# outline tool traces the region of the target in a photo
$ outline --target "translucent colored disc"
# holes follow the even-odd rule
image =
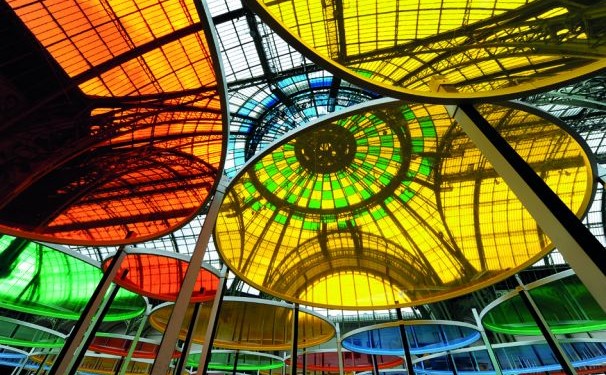
[[[117,284],[131,291],[144,296],[165,301],[175,301],[180,290],[189,262],[184,259],[177,258],[177,254],[155,251],[151,253],[128,253],[120,265],[118,276],[129,270],[125,277],[117,280]],[[202,268],[199,273],[190,302],[202,302],[212,300],[217,290],[219,279],[217,275],[208,269]],[[107,268],[112,258],[107,258],[103,264],[103,269]]]
[[[514,342],[516,343],[496,344],[492,346],[504,374],[556,373],[563,369],[549,347],[546,343],[536,343]],[[584,342],[582,338],[561,343],[562,348],[579,374],[594,374],[604,372],[603,364],[606,359],[606,343],[590,339]],[[482,346],[464,350],[456,350],[452,355],[458,374],[466,375],[487,374],[494,374],[495,372],[486,349]],[[415,373],[431,375],[444,375],[453,373],[445,355],[436,355],[415,363]],[[585,367],[603,365],[598,368],[583,369]]]
[[[375,325],[361,328],[343,335],[342,340],[343,347],[353,352],[369,354],[398,355],[404,355],[400,330],[400,325],[404,325],[410,352],[417,355],[451,350],[472,344],[480,339],[480,332],[472,326],[458,322],[438,321],[407,321],[405,322],[397,322]]]
[[[0,306],[4,308],[38,315],[75,320],[79,318],[81,313],[101,280],[103,273],[98,264],[66,249],[61,250],[19,238],[3,235],[0,239]],[[104,319],[106,321],[113,321],[130,319],[143,314],[146,308],[146,302],[142,297],[121,288]]]
[[[225,297],[222,305],[216,334],[213,344],[219,348],[269,351],[274,350],[289,350],[292,346],[292,326],[293,310],[291,306],[253,299]],[[321,344],[331,339],[335,334],[335,328],[329,321],[301,308],[298,318],[298,348],[305,348]],[[164,332],[173,309],[172,305],[165,305],[156,309],[150,314],[149,321],[152,327],[160,331]],[[210,303],[201,306],[197,324],[193,337],[194,342],[203,344],[211,308]],[[193,305],[188,308],[180,334],[181,339],[185,339],[193,313]]]
[[[78,367],[78,373],[86,374],[115,375],[117,371],[119,371],[123,362],[123,358],[115,356],[102,355],[98,354],[89,354],[84,357]],[[150,374],[152,364],[150,361],[142,362],[144,361],[131,360],[128,365],[126,370],[125,375],[133,375]],[[51,355],[47,357],[43,354],[37,354],[30,356],[33,362],[41,364],[44,359],[44,368],[48,370],[53,364],[55,360],[55,355]]]
[[[242,351],[220,350],[216,349],[212,351],[210,360],[208,366],[208,370],[241,371],[260,371],[281,369],[284,365],[284,361],[280,358],[266,353]],[[187,362],[187,366],[196,368],[199,366],[200,356],[199,352],[189,355]]]
[[[5,317],[0,317],[0,344],[9,346],[30,348],[33,346],[37,348],[61,348],[64,344],[65,340],[65,336],[59,332],[37,325]]]
[[[308,57],[335,74],[339,74],[363,87],[368,87],[395,97],[426,102],[451,101],[461,98],[480,100],[521,97],[525,93],[543,90],[571,79],[596,72],[606,67],[606,51],[602,48],[604,37],[603,27],[596,27],[606,21],[604,1],[593,1],[587,5],[546,0],[505,0],[481,1],[447,0],[437,2],[432,0],[406,1],[391,0],[347,1],[304,0],[300,1],[248,0],[248,4],[283,37],[296,46]],[[438,82],[445,82],[453,86],[457,92],[441,92],[433,85]]]
[[[131,336],[103,333],[97,333],[88,348],[88,350],[95,352],[123,357],[127,356],[133,342],[133,337]],[[159,343],[145,338],[139,338],[131,358],[155,359],[159,348]],[[180,352],[175,351],[172,358],[176,358],[180,356]]]
[[[568,271],[551,276],[541,281],[537,281],[538,286],[530,288],[529,293],[543,315],[552,332],[556,334],[569,334],[606,329],[606,314],[576,275]],[[496,332],[518,335],[530,335],[537,336],[542,334],[530,313],[526,308],[520,296],[515,291],[513,294],[504,296],[502,300],[496,300],[497,304],[487,307],[482,313],[482,323],[486,328]]]
[[[334,350],[308,352],[305,354],[305,368],[310,371],[335,372],[339,372],[339,362],[338,353]],[[355,372],[372,370],[372,355],[362,355],[347,351],[342,351],[343,367],[343,371],[348,372]],[[376,355],[375,358],[379,369],[389,368],[402,365],[403,361],[402,357],[386,355]],[[299,354],[297,360],[297,368],[303,368],[303,354]],[[290,365],[291,361],[289,357],[285,362]]]
[[[217,54],[205,14],[199,14],[194,1],[156,0],[137,2],[87,0],[83,1],[43,0],[27,2],[12,0],[2,6],[1,22],[11,26],[2,30],[1,51],[4,83],[16,99],[14,111],[3,115],[2,152],[0,159],[3,183],[0,187],[0,231],[14,235],[44,241],[86,245],[111,245],[144,241],[171,232],[195,216],[206,202],[219,176],[226,141],[225,112],[226,108],[222,78],[215,65]],[[135,234],[134,238],[126,238],[129,231]]]
[[[463,294],[498,281],[530,265],[553,248],[534,220],[480,152],[440,106],[402,103],[389,100],[381,100],[340,114],[329,116],[276,145],[250,163],[231,183],[218,216],[214,239],[223,259],[237,275],[256,288],[286,300],[314,306],[354,309],[368,309],[423,304]],[[546,119],[524,110],[497,105],[483,105],[478,108],[513,147],[577,215],[583,215],[593,192],[592,165],[582,145],[564,129]]]

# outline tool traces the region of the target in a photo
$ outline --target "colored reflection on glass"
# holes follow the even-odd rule
[[[520,97],[522,92],[542,89],[606,67],[606,53],[594,47],[602,44],[604,33],[601,28],[592,27],[605,22],[606,3],[594,1],[590,7],[547,0],[510,0],[478,1],[446,0],[438,2],[432,0],[406,1],[391,0],[359,1],[336,1],[314,0],[293,1],[249,0],[248,4],[285,39],[298,47],[306,56],[335,74],[343,75],[362,87],[372,87],[395,96],[407,99],[452,100],[457,97],[468,97],[483,100],[505,96]],[[443,81],[455,87],[458,93],[440,93],[431,86],[437,81]]]
[[[238,351],[218,350],[216,349],[211,352],[211,356],[208,365],[208,370],[241,371],[252,371],[275,370],[284,367],[284,361],[280,358],[269,354],[244,351]],[[187,361],[187,366],[195,368],[199,367],[200,353],[189,354]]]
[[[263,154],[232,182],[220,211],[214,237],[218,249],[230,269],[255,288],[284,299],[306,305],[358,309],[413,305],[431,302],[467,293],[498,281],[533,263],[553,248],[534,220],[472,142],[450,118],[442,106],[380,101],[378,105],[330,116]],[[593,190],[592,169],[584,148],[560,126],[527,111],[496,105],[485,105],[478,108],[503,136],[574,212],[580,215],[586,210]]]
[[[7,309],[39,315],[74,320],[78,319],[82,311],[93,294],[103,275],[102,271],[92,260],[88,260],[75,254],[69,255],[67,248],[64,252],[45,245],[5,235],[0,237],[0,262],[1,266],[0,281],[0,306]],[[146,303],[142,297],[121,288],[103,320],[108,321],[126,320],[139,316],[145,311]]]
[[[338,353],[334,350],[318,350],[298,355],[297,362],[297,368],[303,368],[304,362],[306,370],[328,372],[339,372],[340,370]],[[348,372],[368,371],[373,369],[373,360],[371,355],[362,355],[358,353],[342,351],[343,371]],[[384,369],[402,365],[403,361],[402,357],[390,355],[374,355],[378,369]],[[285,362],[290,365],[292,359],[288,358]]]

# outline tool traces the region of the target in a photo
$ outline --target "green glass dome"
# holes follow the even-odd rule
[[[553,248],[530,215],[470,140],[451,119],[441,105],[405,104],[391,100],[380,100],[326,118],[290,135],[249,164],[230,184],[217,221],[214,239],[224,260],[236,274],[256,288],[286,300],[314,306],[359,309],[385,308],[428,303],[466,293],[498,281],[533,263]],[[546,119],[520,109],[494,105],[485,105],[478,108],[512,145],[574,212],[582,216],[593,193],[592,166],[583,146],[561,127]]]
[[[42,244],[2,234],[0,241],[0,307],[37,315],[77,320],[89,300],[102,277],[100,266],[93,261],[63,248],[55,248]],[[121,288],[104,320],[113,321],[131,319],[144,313],[146,306],[145,300],[136,294]]]

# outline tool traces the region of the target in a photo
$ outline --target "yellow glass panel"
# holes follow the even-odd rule
[[[591,25],[606,22],[606,3],[598,2],[587,7],[546,0],[428,0],[410,1],[388,0],[285,0],[250,0],[250,6],[284,38],[301,48],[307,56],[333,72],[366,86],[407,100],[424,98],[434,101],[451,101],[463,97],[484,101],[488,99],[520,97],[525,93],[545,88],[606,67],[606,49],[602,48],[603,33],[593,32]],[[456,88],[456,92],[438,91],[433,83],[437,78]]]
[[[533,263],[553,248],[533,219],[479,151],[439,105],[406,104],[392,102],[375,107],[371,106],[331,117],[262,155],[232,182],[220,211],[214,236],[219,252],[233,271],[256,288],[287,300],[315,306],[358,309],[372,309],[422,304],[466,293],[502,279]],[[478,108],[531,166],[578,216],[585,212],[594,187],[591,177],[592,167],[582,146],[562,128],[539,116],[517,109],[494,105],[485,105]]]
[[[258,299],[225,297],[222,304],[213,345],[219,348],[253,350],[290,350],[292,346],[292,331],[293,311],[292,307],[282,304],[278,304]],[[327,320],[304,309],[300,309],[298,317],[298,347],[305,348],[319,345],[333,338],[335,334],[335,327]],[[164,332],[173,309],[173,304],[162,306],[151,312],[149,319],[150,325],[161,332]],[[197,326],[193,334],[192,341],[203,344],[210,315],[211,304],[203,304],[200,309]],[[181,339],[185,339],[193,313],[193,306],[189,306],[180,333]]]

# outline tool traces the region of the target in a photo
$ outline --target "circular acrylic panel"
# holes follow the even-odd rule
[[[18,320],[6,317],[0,316],[0,344],[13,347],[58,348],[62,348],[65,342],[66,335],[48,328],[31,323]]]
[[[73,2],[36,0],[25,4],[10,1],[4,20],[11,23],[18,46],[6,64],[8,83],[20,95],[25,97],[22,110],[3,119],[3,140],[0,167],[3,182],[0,186],[0,230],[5,233],[36,240],[83,245],[112,245],[145,241],[171,232],[191,220],[205,205],[221,173],[227,134],[226,96],[210,19],[194,1],[171,0],[151,2],[140,8],[133,2],[108,6],[94,0],[84,6]]]
[[[84,356],[77,369],[79,374],[115,375],[120,370],[124,359],[121,357],[94,353],[90,353]],[[150,360],[132,359],[128,364],[124,375],[135,375],[150,374],[153,361]],[[56,358],[56,354],[47,355],[43,353],[36,353],[30,356],[30,359],[39,366],[43,366],[44,369],[48,371],[53,365]]]
[[[503,374],[510,374],[553,373],[561,371],[562,367],[549,347],[545,342],[531,341],[533,342],[517,342],[492,345],[495,354]],[[595,339],[571,339],[559,341],[574,368],[578,368],[579,373],[601,373],[604,369],[603,365],[606,360],[606,343]],[[488,353],[484,346],[475,346],[471,348],[455,350],[452,354],[452,358],[456,367],[456,373],[463,375],[489,375],[496,374]],[[423,357],[414,363],[415,373],[431,375],[444,375],[453,373],[452,367],[444,353],[440,353]],[[599,366],[603,366],[597,372],[595,368],[588,372],[581,369],[588,366]]]
[[[208,370],[221,371],[267,371],[276,370],[284,367],[284,360],[277,356],[266,353],[245,351],[223,350],[216,349],[211,351],[211,357],[208,366]],[[199,367],[200,353],[193,353],[189,355],[186,366],[195,368]]]
[[[95,352],[123,357],[127,356],[135,338],[132,336],[104,333],[97,333],[89,346],[88,350]],[[144,338],[139,338],[132,354],[132,358],[151,359],[155,359],[156,358],[160,343],[156,341]],[[172,358],[177,358],[180,356],[180,352],[175,351]]]
[[[410,353],[419,355],[444,351],[464,347],[472,344],[480,339],[480,334],[476,327],[466,323],[450,321],[421,321],[407,321],[379,324],[360,328],[342,335],[342,343],[343,347],[353,352],[369,354],[398,355],[404,355],[400,326],[404,326],[408,341]]]
[[[246,0],[248,4],[278,33],[314,61],[328,70],[357,84],[394,97],[425,102],[452,102],[462,98],[481,101],[520,97],[528,93],[546,89],[573,79],[597,72],[606,67],[606,53],[601,49],[605,35],[603,29],[596,26],[606,21],[606,3],[594,2],[589,6],[546,0],[497,0],[488,2],[453,0],[440,1],[424,0],[410,2],[394,0],[348,1],[303,0],[297,1]],[[450,89],[441,90],[437,87],[441,82],[450,85]]]
[[[219,348],[269,351],[274,350],[289,350],[292,346],[292,331],[293,307],[288,304],[248,298],[225,297],[223,301],[218,319],[217,328],[213,345]],[[335,334],[335,328],[331,322],[305,309],[300,309],[298,317],[298,347],[305,348],[321,344],[331,339]],[[149,321],[152,327],[163,333],[173,309],[173,304],[160,306],[150,313]],[[203,304],[200,309],[197,326],[193,335],[193,342],[203,343],[210,316],[211,304]],[[189,329],[189,325],[193,314],[193,304],[188,309],[180,333],[180,338],[184,339]]]
[[[117,284],[126,289],[144,296],[164,301],[175,301],[179,293],[189,262],[188,258],[175,253],[163,252],[155,250],[150,251],[135,249],[128,249],[128,252],[121,263],[117,274],[122,275],[124,271],[128,270],[126,276],[117,280]],[[213,271],[210,267],[203,266],[200,270],[190,302],[202,302],[212,300],[216,293],[219,281],[217,271]],[[110,257],[104,261],[102,265],[105,270],[113,259]]]
[[[7,309],[38,315],[74,320],[78,319],[102,278],[103,273],[97,262],[62,247],[46,245],[6,235],[0,235],[0,306]],[[144,313],[147,304],[143,297],[121,288],[104,318],[105,321],[113,321],[131,319]]]
[[[572,270],[568,270],[548,277],[527,285],[531,297],[543,315],[551,331],[556,334],[569,334],[606,329],[606,314]],[[481,316],[483,326],[491,331],[516,335],[541,335],[541,332],[516,290],[493,302],[482,311]]]
[[[309,371],[339,372],[339,358],[337,350],[317,350],[315,351],[309,351],[303,354],[299,354],[297,358],[297,368],[303,368],[305,361],[305,369]],[[372,370],[373,366],[372,356],[348,351],[342,351],[343,369],[344,372],[355,372]],[[402,365],[403,361],[402,357],[387,355],[376,355],[375,358],[379,369],[389,368]],[[291,365],[291,358],[286,358],[286,365]]]
[[[373,309],[424,304],[464,294],[503,279],[530,265],[554,248],[521,203],[472,142],[439,105],[406,104],[391,100],[378,100],[338,114],[330,115],[288,136],[249,163],[230,185],[219,213],[214,238],[218,250],[231,270],[253,287],[286,300],[313,306],[352,309]],[[512,146],[579,217],[586,211],[594,190],[593,165],[583,145],[564,129],[550,120],[517,107],[485,104],[477,108]]]

